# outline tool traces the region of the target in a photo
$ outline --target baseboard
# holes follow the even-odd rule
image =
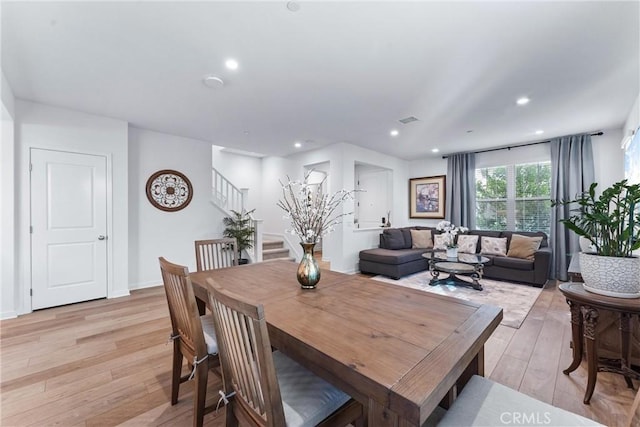
[[[130,295],[129,290],[119,290],[119,291],[108,294],[107,297],[109,299],[123,297],[128,296]]]
[[[17,318],[17,312],[15,311],[7,311],[9,312],[4,312],[0,313],[0,320],[4,320],[8,319]]]
[[[162,286],[162,283],[157,281],[148,281],[146,282],[137,283],[133,284],[129,284],[129,290],[137,290],[142,289],[159,286]]]

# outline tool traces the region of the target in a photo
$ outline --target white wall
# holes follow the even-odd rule
[[[194,240],[222,237],[223,226],[222,222],[223,214],[211,204],[211,144],[203,141],[186,138],[130,127],[129,132],[129,243],[130,247],[129,278],[129,288],[133,289],[162,284],[158,260],[161,255],[171,262],[188,266],[191,271],[195,270],[195,259]],[[164,212],[152,206],[146,197],[145,184],[150,175],[161,169],[172,169],[181,172],[191,181],[193,188],[193,199],[187,207],[177,212]]]
[[[11,87],[5,76],[3,70],[0,74],[1,76],[0,95],[1,99],[7,111],[11,117],[15,118],[15,97]]]
[[[30,264],[30,250],[29,219],[30,215],[29,184],[29,156],[31,148],[39,148],[105,155],[107,159],[107,179],[111,184],[107,191],[108,227],[108,250],[110,262],[108,269],[108,298],[128,295],[128,204],[128,155],[127,122],[21,100],[16,100],[16,138],[18,142],[16,169],[19,214],[17,218],[19,257],[17,308],[19,314],[31,311],[29,292],[31,279]]]
[[[263,209],[266,231],[271,233],[280,234],[291,227],[283,217],[284,212],[275,205],[282,195],[279,180],[286,182],[287,173],[292,180],[302,180],[306,166],[322,164],[325,170],[328,163],[328,192],[331,194],[341,189],[352,190],[354,186],[356,162],[382,166],[392,170],[393,178],[393,190],[392,219],[397,218],[397,225],[401,226],[408,214],[407,173],[407,162],[393,157],[349,144],[341,143],[295,155],[285,159],[270,157],[263,159]],[[350,273],[358,270],[358,252],[363,249],[377,246],[380,229],[356,230],[353,223],[353,214],[345,217],[341,227],[336,227],[335,231],[323,238],[323,257],[331,263],[331,270]],[[353,212],[354,208],[353,201],[345,202],[341,212]],[[291,237],[292,241],[297,244],[299,238]]]
[[[8,83],[2,73],[1,97],[2,101],[2,122],[0,152],[0,186],[3,190],[3,195],[0,199],[0,303],[0,319],[13,317],[17,316],[16,305],[16,296],[18,292],[16,276],[17,267],[16,246],[16,229],[15,225],[16,209],[15,165],[14,110],[15,99]]]
[[[630,135],[637,130],[640,125],[640,94],[636,99],[632,107],[626,120],[622,130],[623,134],[623,139]]]
[[[595,174],[595,180],[598,184],[597,189],[599,192],[624,178],[624,152],[621,148],[620,144],[622,139],[622,129],[609,129],[604,131],[604,135],[592,137],[592,144]]]

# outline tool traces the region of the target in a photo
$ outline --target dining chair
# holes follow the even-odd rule
[[[237,249],[237,242],[235,238],[219,238],[221,239],[199,240],[195,241],[196,261],[197,271],[202,271],[229,267],[238,265],[239,255]]]
[[[194,426],[202,426],[204,414],[215,408],[205,408],[205,403],[208,375],[208,371],[219,366],[218,347],[212,315],[199,316],[196,301],[187,267],[171,263],[161,256],[159,259],[172,327],[173,354],[171,396],[171,404],[175,405],[178,401],[179,390],[180,384],[195,378],[194,397]],[[191,373],[182,376],[183,356],[187,360]]]
[[[226,407],[226,427],[247,424],[257,426],[330,426],[364,423],[363,407],[349,396],[331,385],[277,350],[272,352],[263,306],[255,305],[220,287],[211,279],[207,279],[210,286],[210,303],[214,316],[214,323],[219,339],[225,394],[232,397]]]
[[[450,408],[445,412],[438,407],[421,427],[498,426],[544,425],[553,426],[605,426],[597,422],[541,401],[483,377],[473,375],[465,386]]]

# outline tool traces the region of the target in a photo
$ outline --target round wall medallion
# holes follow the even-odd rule
[[[181,173],[174,170],[161,170],[151,175],[147,181],[146,186],[146,192],[148,199],[152,205],[161,210],[166,211],[177,211],[186,207],[190,202],[192,198],[193,192],[192,184],[186,176]]]

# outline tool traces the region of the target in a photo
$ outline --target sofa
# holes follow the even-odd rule
[[[551,249],[548,244],[547,235],[543,232],[526,232],[471,230],[464,235],[479,235],[476,249],[476,253],[481,254],[490,260],[484,266],[484,277],[515,282],[519,282],[541,287],[548,281],[551,257]],[[432,241],[439,232],[432,227],[387,228],[380,234],[379,247],[360,251],[359,256],[359,268],[362,273],[380,274],[396,279],[417,272],[428,270],[428,260],[421,255],[432,250],[428,248],[416,248],[412,236],[411,230],[430,230]],[[516,239],[520,243],[525,237],[541,238],[538,250],[532,250],[533,254],[528,258],[483,253],[482,244],[482,237],[501,238],[506,238],[507,254],[514,234],[519,235]]]

